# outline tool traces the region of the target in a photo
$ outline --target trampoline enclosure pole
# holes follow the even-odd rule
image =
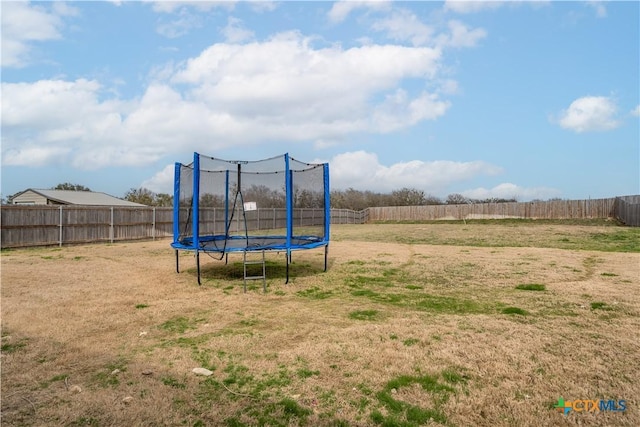
[[[291,240],[293,232],[292,221],[293,223],[293,191],[292,174],[290,170],[289,157],[288,152],[285,156],[285,177],[286,199],[286,244],[288,257],[289,257],[291,245]]]
[[[174,189],[173,212],[173,237],[174,243],[178,242],[179,238],[180,230],[179,218],[180,204],[180,190],[181,168],[181,163],[175,163],[174,176]]]
[[[330,192],[329,169],[329,164],[325,163],[323,167],[324,177],[323,175],[324,181],[324,239],[328,244],[330,237],[331,210],[330,207]]]
[[[200,251],[196,250],[196,256],[197,272],[197,276],[198,284],[200,287],[201,283],[201,278],[200,261],[199,252]]]
[[[328,245],[329,244],[325,245],[324,258],[324,269],[325,273],[327,271],[327,267],[328,263],[327,264],[328,256]]]
[[[291,251],[287,250],[286,255],[286,279],[285,284],[288,284],[289,280],[289,272],[290,256],[290,252]]]
[[[194,152],[193,173],[193,198],[192,202],[193,206],[193,212],[192,216],[193,220],[192,225],[192,233],[193,249],[197,252],[199,248],[199,203],[200,169],[199,154]]]

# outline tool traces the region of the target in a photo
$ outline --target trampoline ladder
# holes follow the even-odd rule
[[[261,259],[257,260],[247,260],[247,251],[244,251],[243,254],[244,278],[244,291],[246,294],[247,286],[247,280],[257,280],[262,279],[263,283],[263,291],[266,292],[266,270],[265,255],[265,251],[262,251],[261,255]],[[248,272],[247,265],[262,265],[262,275],[258,275],[248,276]]]

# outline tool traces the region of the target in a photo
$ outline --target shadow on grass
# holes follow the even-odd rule
[[[223,285],[242,284],[244,280],[244,268],[242,255],[235,254],[226,259],[200,254],[200,270],[202,285],[218,287]],[[324,272],[324,262],[323,258],[309,260],[309,258],[296,260],[295,253],[289,266],[289,281],[297,278],[317,275]],[[284,252],[277,255],[271,254],[265,260],[265,272],[267,281],[273,280],[285,282],[287,277],[287,269],[286,256]],[[247,276],[262,276],[262,263],[247,265]],[[190,266],[186,268],[185,261],[181,267],[181,273],[192,275],[197,284],[197,268],[194,260]],[[246,257],[248,261],[254,262],[261,259],[261,254],[256,253]],[[252,288],[257,284],[262,285],[261,280],[251,280]],[[329,262],[327,268],[330,268],[331,262]]]

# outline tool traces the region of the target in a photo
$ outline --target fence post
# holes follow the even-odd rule
[[[155,240],[156,222],[156,209],[157,208],[153,207],[152,224],[152,239]]]
[[[64,206],[60,205],[59,210],[59,246],[62,247],[63,237],[63,214],[62,209],[63,211],[63,207]]]
[[[113,243],[114,241],[114,210],[113,205],[110,209],[110,243]]]

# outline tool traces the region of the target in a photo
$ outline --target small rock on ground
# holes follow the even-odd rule
[[[213,374],[213,372],[205,368],[195,368],[191,371],[197,375],[209,376]]]

